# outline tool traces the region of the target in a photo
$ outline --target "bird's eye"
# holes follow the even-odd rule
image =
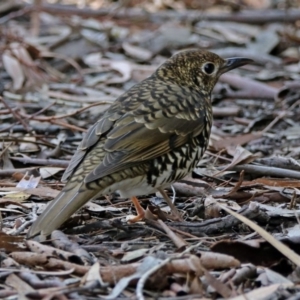
[[[214,72],[215,68],[215,65],[212,63],[206,63],[203,68],[203,69],[206,74],[210,75]]]

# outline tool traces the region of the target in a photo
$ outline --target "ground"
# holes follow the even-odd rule
[[[123,299],[299,299],[299,236],[300,158],[300,69],[299,65],[300,17],[299,1],[205,1],[174,0],[150,1],[8,1],[0,3],[1,38],[0,43],[0,186],[1,238],[0,299]],[[183,216],[184,222],[172,220],[167,206],[160,194],[138,197],[146,212],[145,220],[129,225],[127,217],[136,213],[131,201],[112,194],[88,203],[44,242],[25,238],[27,230],[49,201],[57,195],[64,185],[61,181],[62,174],[86,131],[115,99],[134,84],[149,76],[160,64],[177,51],[189,48],[203,48],[225,57],[240,56],[252,58],[255,62],[221,76],[212,94],[214,121],[208,149],[194,172],[168,189],[168,193]]]

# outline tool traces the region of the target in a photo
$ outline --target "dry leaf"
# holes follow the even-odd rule
[[[16,58],[11,55],[10,51],[5,51],[2,57],[3,64],[5,69],[12,79],[13,81],[13,88],[14,90],[18,90],[22,87],[25,80],[25,75],[24,75],[22,67],[20,63]]]
[[[253,154],[244,148],[240,146],[237,146],[235,149],[231,147],[228,147],[227,150],[228,154],[233,156],[233,158],[232,162],[228,165],[224,167],[224,169],[216,174],[214,174],[214,176],[218,176],[228,169],[239,164],[246,164],[251,162],[255,160],[257,158]]]
[[[125,41],[122,45],[123,48],[128,55],[138,60],[143,61],[148,61],[152,56],[153,55],[152,52],[146,49],[136,46],[130,44],[126,42]]]
[[[39,171],[42,178],[45,179],[51,177],[56,174],[60,172],[60,171],[64,171],[65,169],[66,168],[52,167],[42,167],[44,168],[40,168]]]

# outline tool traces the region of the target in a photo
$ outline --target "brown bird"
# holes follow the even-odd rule
[[[105,112],[101,117],[88,131],[80,144],[63,176],[62,181],[69,180],[60,193],[45,209],[32,226],[27,235],[28,239],[41,233],[41,237],[45,237],[60,226],[75,212],[91,199],[117,191],[123,198],[131,198],[138,214],[132,221],[139,221],[143,216],[144,212],[138,201],[136,196],[153,193],[185,177],[198,163],[207,147],[212,124],[212,116],[211,93],[220,75],[228,71],[253,61],[246,58],[235,58],[223,59],[211,52],[200,50],[187,50],[174,55],[163,64],[148,78],[134,86],[118,98]],[[169,198],[165,197],[173,212],[179,214]]]

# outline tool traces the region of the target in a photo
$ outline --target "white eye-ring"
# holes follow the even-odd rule
[[[203,71],[208,75],[212,75],[210,74],[214,73],[215,69],[215,65],[213,63],[209,62],[204,64],[202,70],[203,68]]]

